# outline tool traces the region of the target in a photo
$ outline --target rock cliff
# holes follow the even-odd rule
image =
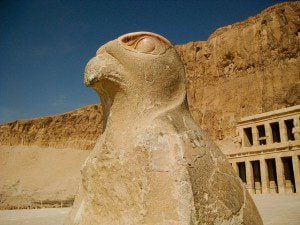
[[[219,141],[231,139],[235,134],[235,126],[237,122],[242,117],[290,106],[300,104],[299,53],[300,27],[300,2],[288,2],[269,7],[258,15],[241,22],[218,29],[211,35],[207,41],[199,41],[176,46],[177,50],[185,64],[187,75],[188,98],[190,109],[196,121],[211,135],[214,140]],[[91,149],[101,131],[102,114],[101,107],[94,105],[60,115],[30,120],[17,121],[6,124],[0,126],[0,145],[35,145],[47,147],[62,148]]]
[[[102,130],[102,107],[98,105],[90,105],[79,109],[59,115],[51,116],[28,120],[21,120],[1,125],[0,128],[0,145],[17,146],[17,145],[46,147],[59,148],[68,148],[85,150],[89,150],[94,146],[95,140],[98,137]]]
[[[185,65],[188,79],[188,98],[191,111],[194,117],[209,134],[216,140],[221,140],[235,135],[235,125],[242,117],[300,104],[299,80],[300,64],[299,55],[300,21],[299,17],[300,9],[300,2],[290,2],[276,5],[268,8],[258,15],[241,22],[218,29],[204,42],[193,42],[176,47]]]
[[[187,74],[187,82],[189,106],[194,118],[210,135],[218,144],[224,152],[232,145],[232,139],[235,134],[235,125],[242,117],[290,106],[300,104],[300,71],[299,67],[300,13],[300,1],[280,4],[270,7],[258,15],[241,22],[219,29],[212,34],[207,41],[192,42],[184,45],[175,46],[184,63]],[[76,191],[79,178],[79,168],[88,154],[87,150],[92,149],[96,139],[102,131],[102,107],[97,105],[90,105],[77,110],[59,115],[28,120],[22,120],[0,125],[0,208],[17,207],[30,201],[33,206],[41,200],[57,203],[62,200],[71,201]],[[22,202],[19,198],[27,200]]]

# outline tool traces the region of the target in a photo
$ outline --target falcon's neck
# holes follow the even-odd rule
[[[108,93],[102,90],[100,94],[101,102],[104,108],[104,117],[105,129],[120,130],[124,130],[137,129],[142,126],[152,122],[152,120],[168,111],[173,110],[177,108],[187,108],[185,90],[171,96],[165,96],[161,94],[151,94],[140,91],[127,93],[122,91],[118,92],[112,92]]]

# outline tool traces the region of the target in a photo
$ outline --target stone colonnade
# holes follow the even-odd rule
[[[242,180],[246,184],[249,191],[256,194],[265,193],[300,193],[300,169],[299,165],[300,153],[300,105],[289,107],[241,118],[237,126],[237,130],[240,135],[236,138],[237,148],[228,151],[227,156],[231,164]]]
[[[252,156],[240,158],[229,159],[232,165],[235,170],[247,187],[250,193],[254,194],[285,193],[300,193],[300,150],[299,151],[277,153],[262,155]]]
[[[250,126],[245,127],[243,126],[239,128],[239,132],[241,135],[242,143],[242,147],[253,147],[262,145],[266,145],[276,143],[282,143],[296,140],[300,140],[300,124],[299,115],[297,115],[292,118],[281,118],[276,121],[265,121],[258,124],[254,124]]]

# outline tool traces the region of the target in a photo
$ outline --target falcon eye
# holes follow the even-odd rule
[[[153,49],[154,51],[156,46],[154,40],[151,38],[145,37],[147,38],[143,38],[137,42],[136,46],[135,44],[135,49],[140,52],[144,53],[148,53],[153,51]]]
[[[125,49],[139,53],[151,54],[156,55],[163,54],[168,48],[172,46],[170,42],[166,39],[159,35],[153,33],[145,32],[138,32],[136,33],[132,33],[124,35],[118,38],[118,40],[122,47],[126,48]]]

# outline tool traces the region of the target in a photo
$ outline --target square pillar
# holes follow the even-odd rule
[[[254,194],[255,193],[254,190],[254,181],[253,172],[252,168],[251,163],[248,159],[247,161],[245,161],[246,172],[246,176],[247,188],[250,194]]]
[[[239,175],[238,167],[237,162],[231,162],[232,164],[232,166],[237,175]]]
[[[296,193],[300,193],[300,172],[299,163],[299,159],[297,155],[293,155],[292,157],[293,167],[294,177],[295,181],[295,185]]]
[[[258,131],[256,126],[252,126],[252,132],[253,142],[253,146],[258,146],[259,144],[259,139],[258,141],[259,138]]]
[[[299,117],[295,117],[293,120],[294,128],[293,126],[292,133],[294,134],[295,140],[300,140],[300,124]]]
[[[288,140],[287,132],[286,127],[284,121],[285,120],[279,120],[279,124],[280,138],[281,142],[287,142]]]
[[[269,144],[273,143],[272,130],[271,125],[269,123],[265,123],[264,126],[265,126],[266,136],[266,140],[267,144]]]
[[[268,185],[269,181],[268,170],[266,162],[264,158],[262,159],[260,159],[260,166],[261,180],[262,190],[262,194],[266,194],[269,193],[269,189]]]
[[[285,191],[284,176],[284,172],[283,163],[281,157],[277,156],[275,159],[276,165],[277,179],[278,189],[278,193],[284,193]]]

